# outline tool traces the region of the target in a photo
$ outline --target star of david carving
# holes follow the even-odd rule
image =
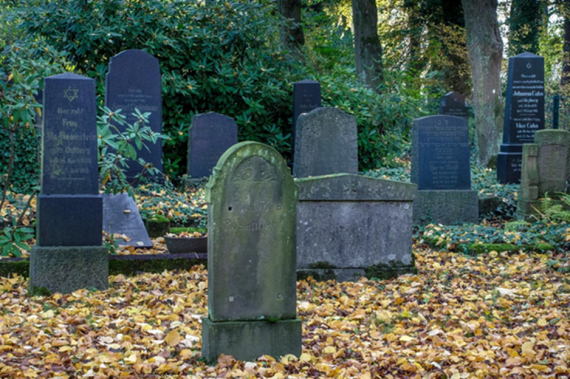
[[[526,69],[530,69],[532,67],[531,63],[527,63],[526,67],[528,68]]]
[[[74,89],[70,87],[68,87],[68,88],[64,90],[64,98],[68,99],[71,102],[78,98],[78,89]]]

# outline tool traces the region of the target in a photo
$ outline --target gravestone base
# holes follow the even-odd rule
[[[205,317],[202,321],[202,357],[209,362],[215,362],[220,354],[231,355],[236,359],[246,361],[252,361],[263,355],[269,355],[277,359],[288,354],[292,354],[298,357],[301,355],[302,337],[302,323],[300,319],[279,320],[274,322],[266,321],[235,321],[215,322]]]
[[[519,184],[521,179],[522,157],[522,145],[516,144],[503,144],[500,151],[497,156],[497,180],[502,184]]]
[[[450,224],[469,223],[478,223],[479,216],[478,211],[479,204],[477,191],[469,190],[418,190],[414,203],[413,216],[413,223],[416,225],[426,225],[430,223]]]
[[[72,247],[64,246],[45,247],[34,245],[31,252],[30,265],[29,291],[34,292],[39,288],[43,287],[51,292],[69,293],[79,289],[92,287],[102,291],[108,288],[108,249],[104,246],[76,246]]]

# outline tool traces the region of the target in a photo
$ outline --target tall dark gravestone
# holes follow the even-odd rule
[[[53,292],[71,292],[80,288],[93,287],[106,290],[108,277],[108,251],[102,244],[102,199],[98,191],[98,164],[95,87],[95,80],[70,73],[45,78],[44,83],[44,111],[42,141],[41,193],[38,198],[37,243],[32,249],[30,265],[30,288],[32,294],[35,287],[44,287]]]
[[[469,131],[466,119],[454,116],[439,115],[426,117],[414,120],[412,132],[412,153],[411,182],[418,184],[418,191],[414,205],[414,224],[424,224],[432,222],[447,224],[478,221],[478,199],[477,192],[471,190],[469,154]]]
[[[106,78],[105,105],[113,111],[121,108],[123,115],[127,116],[127,122],[132,124],[136,121],[136,117],[132,115],[135,109],[139,109],[142,113],[150,112],[149,125],[153,132],[162,133],[162,116],[161,77],[158,59],[143,50],[127,50],[111,58],[109,68]],[[155,144],[148,142],[146,144],[149,150],[145,148],[137,150],[138,156],[154,166],[162,173],[163,169],[162,158],[162,140],[159,139]],[[129,167],[126,172],[127,178],[131,180],[143,170],[138,162],[129,162]],[[116,125],[119,130],[125,130],[125,126]]]
[[[297,124],[297,137],[294,148],[295,152],[293,168],[293,174],[295,178],[342,173],[358,174],[358,166],[357,124],[355,118],[339,109],[327,107],[328,108],[318,108],[299,117]]]
[[[464,118],[468,118],[469,116],[468,108],[465,97],[464,95],[458,92],[449,92],[440,100],[439,114],[455,116]]]
[[[293,111],[292,145],[294,150],[297,132],[296,130],[297,120],[300,115],[304,113],[307,113],[317,108],[321,107],[321,92],[320,83],[312,80],[305,80],[294,83],[293,88],[293,96],[294,100]]]
[[[298,191],[286,163],[276,150],[266,145],[255,142],[243,142],[235,145],[225,152],[214,169],[206,188],[206,198],[208,206],[208,317],[202,320],[202,355],[208,361],[215,361],[221,354],[232,355],[239,360],[253,360],[263,355],[277,357],[289,354],[300,356],[302,325],[296,314],[296,235],[295,226]]]
[[[497,175],[499,183],[519,183],[521,177],[523,143],[534,143],[534,135],[536,131],[544,129],[545,125],[544,100],[544,58],[531,53],[525,52],[509,59],[508,77],[503,136],[503,140],[497,160]]]
[[[189,130],[188,153],[188,166],[187,173],[190,178],[200,178],[210,176],[214,167],[224,152],[233,145],[237,143],[238,137],[238,129],[236,123],[232,118],[213,112],[194,116]]]

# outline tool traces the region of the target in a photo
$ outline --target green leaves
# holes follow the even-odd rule
[[[13,225],[9,227],[5,227],[0,234],[0,255],[6,257],[11,256],[20,257],[22,254],[20,249],[27,251],[31,250],[30,249],[29,245],[22,243],[34,237],[34,230],[30,228],[18,228],[16,224],[16,219],[13,219]]]

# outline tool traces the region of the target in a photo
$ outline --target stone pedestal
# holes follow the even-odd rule
[[[412,204],[417,187],[412,184],[347,174],[337,174],[295,180],[299,188],[299,202],[297,206],[297,268],[303,276],[311,275],[317,279],[355,280],[367,274],[366,270],[374,266],[388,268],[397,266],[401,268],[393,273],[413,272],[415,268],[412,257]]]
[[[231,355],[237,360],[252,361],[263,355],[269,355],[275,357],[279,357],[292,354],[298,357],[301,355],[302,337],[302,323],[300,319],[296,319],[272,321],[252,321],[214,322],[205,317],[202,321],[202,356],[208,361],[215,361],[220,354]]]
[[[104,290],[108,288],[108,249],[104,246],[40,246],[34,245],[31,252],[29,290],[32,294],[42,287],[51,292],[69,293],[82,288],[95,288],[99,290]]]
[[[414,204],[413,219],[414,225],[426,225],[430,223],[452,224],[469,223],[478,223],[479,211],[478,195],[476,191],[470,190],[418,190]]]

